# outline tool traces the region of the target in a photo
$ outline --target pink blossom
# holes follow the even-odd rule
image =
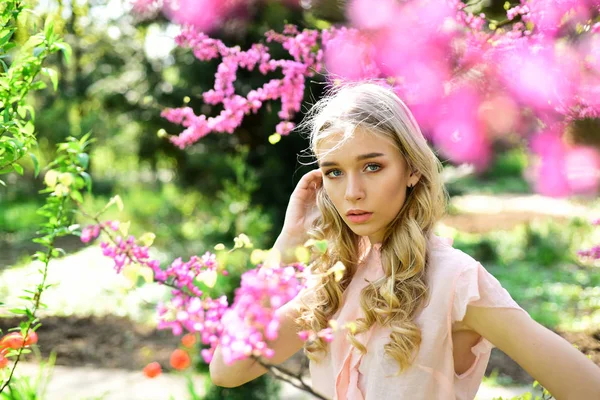
[[[374,61],[373,45],[359,31],[342,28],[338,30],[333,30],[331,35],[324,41],[324,55],[327,72],[331,79],[342,78],[340,79],[355,81],[372,78],[376,78],[380,75],[380,71]]]
[[[565,172],[571,193],[594,195],[598,192],[600,172],[600,159],[597,149],[586,147],[575,147],[566,151],[565,158]]]

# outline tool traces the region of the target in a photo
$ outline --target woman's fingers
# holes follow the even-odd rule
[[[301,179],[298,184],[299,188],[304,189],[316,189],[321,186],[322,182],[322,173],[318,168],[305,174]]]

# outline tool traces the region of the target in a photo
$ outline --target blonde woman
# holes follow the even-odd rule
[[[290,198],[284,226],[275,246],[284,253],[310,237],[329,241],[328,251],[314,263],[318,282],[277,311],[282,320],[279,338],[270,343],[276,354],[269,362],[279,364],[303,347],[309,357],[313,390],[329,398],[379,400],[392,399],[428,400],[441,399],[473,399],[482,380],[492,348],[496,346],[511,357],[552,393],[556,399],[600,399],[600,369],[562,338],[535,322],[481,264],[432,232],[445,210],[447,196],[440,177],[441,165],[424,138],[412,114],[392,90],[373,83],[361,83],[338,88],[315,105],[304,124],[310,127],[310,140],[319,168],[303,176]],[[251,359],[226,366],[218,347],[209,370],[215,385],[232,387],[241,385],[265,373],[265,369]],[[305,344],[297,336],[300,330],[321,331],[332,318],[341,326],[356,320],[355,329],[337,331],[331,344],[319,339]],[[324,273],[340,260],[347,271],[340,281]]]

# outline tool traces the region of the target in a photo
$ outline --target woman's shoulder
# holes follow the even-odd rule
[[[450,274],[453,275],[458,274],[464,269],[476,264],[478,263],[473,257],[459,249],[453,247],[453,239],[432,234],[431,233],[428,243],[428,261],[430,271],[439,274],[446,275]]]

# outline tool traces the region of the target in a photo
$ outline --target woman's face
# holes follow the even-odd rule
[[[380,134],[374,134],[362,129],[357,129],[351,138],[338,148],[331,151],[336,145],[341,135],[333,135],[322,141],[316,149],[319,166],[323,174],[323,187],[340,215],[353,232],[361,236],[367,236],[372,244],[382,242],[387,225],[396,217],[405,201],[408,186],[416,184],[420,175],[409,170],[407,163],[392,140]]]

